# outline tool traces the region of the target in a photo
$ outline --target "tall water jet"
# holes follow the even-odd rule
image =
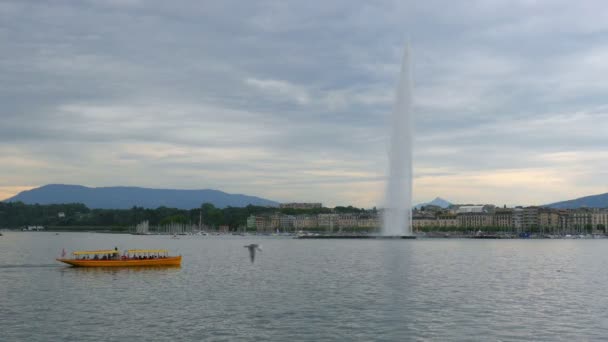
[[[408,236],[412,234],[411,224],[412,180],[412,109],[410,64],[409,47],[406,45],[401,68],[400,79],[395,98],[395,104],[392,115],[389,154],[389,165],[384,212],[382,234],[386,236]]]

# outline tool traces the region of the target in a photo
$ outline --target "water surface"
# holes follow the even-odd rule
[[[604,339],[608,334],[608,300],[606,296],[608,240],[299,240],[283,238],[192,236],[173,239],[167,236],[142,236],[84,233],[5,232],[0,239],[0,329],[2,341],[138,341],[329,340],[479,340],[579,341]],[[62,250],[115,248],[120,250],[134,248],[166,248],[184,256],[182,268],[156,269],[86,269],[66,267],[54,261]],[[252,265],[244,245],[258,242],[264,248]]]

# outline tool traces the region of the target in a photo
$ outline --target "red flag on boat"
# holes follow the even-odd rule
[[[62,258],[66,256],[66,252],[64,248],[62,250],[61,256]]]

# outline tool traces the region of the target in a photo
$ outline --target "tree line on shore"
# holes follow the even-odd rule
[[[205,203],[198,208],[188,210],[164,207],[153,209],[144,208],[135,206],[130,209],[91,209],[80,203],[58,204],[25,204],[21,202],[0,202],[0,228],[16,229],[34,225],[38,226],[70,228],[76,229],[81,228],[92,229],[99,228],[110,229],[118,231],[125,230],[143,221],[149,221],[149,225],[166,225],[175,223],[188,224],[198,224],[200,216],[204,225],[210,227],[228,226],[231,230],[244,226],[248,216],[275,213],[280,213],[288,215],[315,214],[336,212],[341,213],[358,213],[365,210],[350,206],[346,207],[303,209],[282,208],[255,206],[218,208],[209,203]]]

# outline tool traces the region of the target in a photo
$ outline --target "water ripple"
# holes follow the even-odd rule
[[[2,306],[0,329],[4,341],[39,341],[58,340],[73,341],[125,340],[132,341],[202,340],[327,341],[361,340],[390,341],[487,341],[584,341],[601,340],[608,335],[608,303],[603,288],[608,278],[600,261],[606,258],[605,240],[498,241],[452,240],[388,241],[336,241],[208,237],[174,240],[158,237],[94,234],[62,234],[62,239],[42,233],[13,234],[11,244],[0,242],[0,295]],[[108,248],[168,248],[184,255],[182,268],[79,269],[49,263],[60,250]],[[262,243],[265,249],[252,264],[242,246],[246,243]]]

